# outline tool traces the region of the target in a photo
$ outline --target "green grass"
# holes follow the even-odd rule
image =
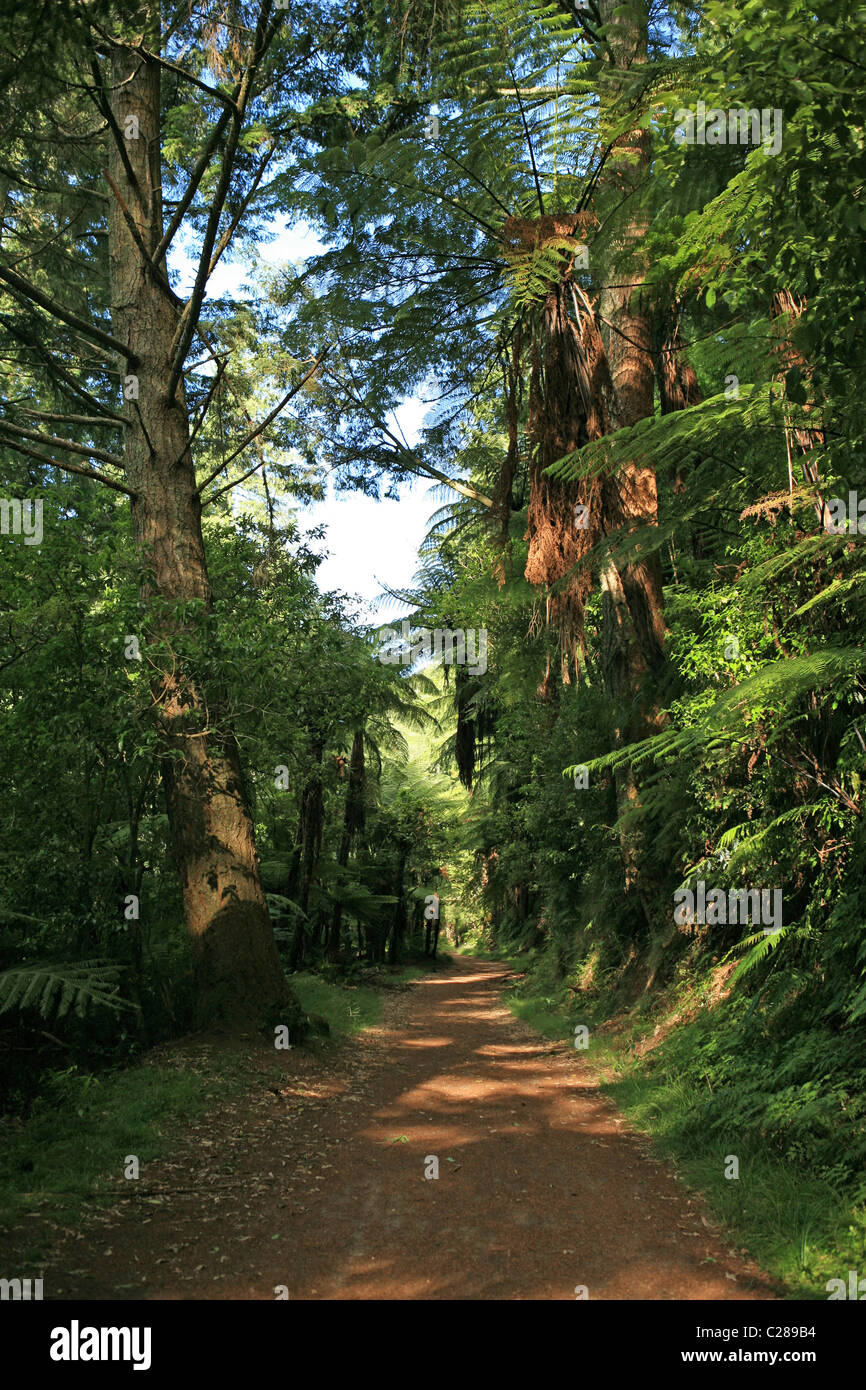
[[[544,996],[531,996],[529,997],[512,997],[509,1002],[512,1010],[519,1018],[545,1037],[552,1039],[570,1038],[573,1034],[572,1026],[562,1012],[556,1009],[549,998]]]
[[[236,1074],[239,1058],[223,1057],[214,1071],[185,1071],[171,1066],[139,1065],[98,1075],[70,1070],[51,1075],[34,1109],[26,1121],[3,1120],[0,1150],[0,1223],[6,1225],[23,1209],[50,1208],[54,1215],[70,1218],[85,1195],[100,1191],[100,1181],[105,1175],[120,1176],[125,1155],[135,1154],[142,1164],[162,1153],[164,1135],[205,1111],[217,1085],[221,1094],[241,1086]]]
[[[349,1037],[379,1022],[382,1012],[381,992],[368,986],[355,986],[330,983],[311,973],[301,972],[291,976],[292,986],[303,1009],[308,1013],[318,1015],[326,1020],[330,1029],[330,1036],[338,1040]]]
[[[704,1194],[710,1208],[749,1253],[780,1283],[791,1298],[827,1299],[826,1280],[846,1276],[849,1269],[866,1270],[866,1208],[852,1204],[851,1192],[833,1186],[805,1165],[786,1162],[763,1150],[758,1142],[733,1139],[723,1144],[715,1134],[695,1135],[694,1122],[695,1086],[685,1077],[648,1068],[629,1054],[633,1038],[626,1029],[603,1043],[592,1043],[594,1060],[603,1063],[612,1074],[601,1086],[635,1127],[652,1136],[659,1151],[672,1161],[683,1181]],[[739,1179],[725,1178],[726,1159],[732,1152],[739,1158]]]

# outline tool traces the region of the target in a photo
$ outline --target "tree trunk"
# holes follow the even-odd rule
[[[588,567],[581,563],[599,535],[601,511],[596,483],[548,476],[547,467],[608,431],[612,388],[594,312],[566,257],[562,254],[559,274],[531,311],[530,360],[527,437],[530,447],[526,580],[545,592],[546,627],[556,635],[559,648],[558,661],[548,653],[547,670],[538,694],[551,699],[559,681],[569,685],[586,645],[582,610],[592,582]],[[509,216],[503,229],[507,257],[515,264],[532,260],[540,251],[573,239],[575,251],[590,219],[586,213],[567,216],[542,215],[533,220]]]
[[[640,187],[650,164],[650,134],[638,125],[617,136],[606,166],[605,185],[631,211],[617,223],[618,233],[608,247],[605,281],[600,294],[600,312],[615,400],[614,428],[628,427],[653,414],[655,363],[652,303],[644,285],[646,270],[641,244],[648,228],[648,216],[640,203]],[[625,665],[636,673],[646,669],[657,674],[663,665],[665,632],[660,559],[656,550],[643,561],[634,560],[618,566],[619,582],[609,579],[603,585],[607,594],[620,589],[631,619],[631,633],[615,613],[616,603],[611,597],[611,613],[618,636],[629,647],[636,643],[640,651],[626,654]],[[608,495],[608,529],[619,531],[624,540],[641,527],[658,525],[657,481],[654,469],[631,461],[620,468]],[[648,6],[645,0],[600,0],[600,15],[605,25],[615,68],[626,71],[647,61]],[[619,129],[635,96],[613,79],[607,113],[610,134]]]
[[[364,826],[364,786],[365,770],[364,747],[364,730],[359,728],[354,734],[349,766],[349,781],[347,789],[342,835],[337,857],[338,865],[343,869],[347,868],[353,836]],[[339,955],[342,915],[342,905],[339,901],[335,903],[326,941],[326,958],[332,962]]]
[[[148,570],[143,596],[149,607],[153,688],[163,748],[163,777],[174,855],[181,885],[186,924],[192,940],[197,981],[197,1022],[256,1020],[280,1007],[297,1009],[280,965],[261,882],[251,818],[243,792],[238,750],[231,731],[213,727],[220,693],[202,689],[191,652],[207,638],[212,601],[205,556],[182,377],[172,400],[167,397],[179,303],[168,287],[165,263],[146,266],[163,233],[160,134],[160,67],[115,45],[111,52],[110,108],[116,131],[109,134],[109,174],[114,187],[109,224],[112,333],[129,347],[129,361],[119,364],[126,387],[124,465],[128,484],[136,493],[132,506],[133,531]],[[158,20],[153,18],[153,42],[158,46]]]
[[[397,902],[395,903],[391,926],[389,946],[389,961],[390,965],[397,965],[408,921],[408,915],[406,910],[405,879],[406,867],[408,860],[408,848],[404,846],[400,854],[395,883]]]
[[[640,186],[648,171],[650,159],[649,132],[638,125],[621,130],[635,100],[634,91],[612,75],[603,99],[604,142],[613,141],[603,180],[614,201],[631,210],[617,222],[618,232],[608,247],[605,281],[600,297],[600,314],[615,398],[614,428],[628,427],[653,413],[655,364],[652,305],[644,285],[646,269],[640,246],[649,221],[640,203]],[[660,726],[654,684],[664,665],[665,631],[660,558],[656,550],[644,559],[606,560],[602,568],[603,616],[602,665],[605,684],[615,711],[614,740],[625,746],[653,733]],[[605,486],[605,529],[627,543],[637,530],[658,525],[657,483],[654,468],[628,461]],[[657,916],[645,837],[634,816],[642,801],[632,765],[615,774],[626,891],[636,891],[650,926]],[[624,73],[647,60],[648,10],[646,0],[600,0],[599,8],[615,70]]]
[[[311,887],[320,852],[324,811],[322,779],[322,765],[324,749],[324,739],[316,738],[313,750],[315,770],[308,780],[302,799],[302,849],[298,905],[300,909],[290,951],[289,965],[291,970],[300,970],[304,959],[306,933],[304,924],[307,917]]]
[[[792,427],[788,422],[786,410],[785,431],[789,479],[789,487],[793,489],[793,468],[791,444],[792,438],[805,482],[814,488],[816,516],[823,529],[831,529],[831,519],[821,489],[821,482],[813,451],[818,451],[824,447],[826,440],[823,428],[811,429],[800,423]],[[806,307],[805,302],[798,300],[787,288],[774,294],[770,309],[770,316],[776,343],[775,350],[780,360],[781,370],[774,374],[774,381],[784,380],[788,370],[797,367],[807,383],[811,374],[805,358],[792,342],[790,336],[794,325]],[[808,415],[814,406],[807,400],[803,406],[803,414]]]

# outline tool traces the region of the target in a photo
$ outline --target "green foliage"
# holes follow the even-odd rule
[[[165,1153],[179,1126],[244,1093],[253,1082],[248,1056],[222,1049],[197,1055],[187,1052],[182,1065],[143,1064],[96,1073],[74,1064],[47,1068],[40,1093],[26,1118],[0,1118],[0,1220],[9,1227],[24,1213],[40,1210],[53,1217],[70,1220],[95,1199],[116,1200],[123,1156],[134,1153],[142,1165]]]
[[[516,1008],[553,1037],[573,1006],[618,1009],[667,997],[698,1010],[627,1075],[637,1113],[706,1177],[726,1146],[752,1165],[751,1217],[781,1183],[787,1250],[810,1243],[795,1186],[832,1188],[820,1239],[829,1242],[839,1210],[863,1202],[866,939],[862,911],[866,548],[856,527],[829,529],[826,502],[865,487],[863,226],[866,106],[850,35],[862,28],[863,5],[837,0],[652,5],[645,61],[620,64],[622,27],[648,7],[623,4],[605,29],[568,5],[508,0],[439,5],[378,0],[334,21],[330,7],[306,6],[302,23],[276,27],[231,179],[227,210],[251,208],[236,246],[248,259],[251,293],[207,300],[201,339],[232,365],[222,378],[186,372],[214,604],[149,602],[125,500],[22,450],[27,422],[60,414],[74,450],[111,461],[123,428],[110,412],[83,418],[81,400],[116,401],[116,377],[84,359],[77,379],[45,368],[43,348],[63,364],[71,335],[3,283],[0,484],[9,495],[38,495],[46,507],[44,544],[0,546],[0,844],[0,1014],[39,1049],[101,1040],[99,1016],[134,1008],[137,1045],[182,1030],[189,1020],[189,966],[162,794],[169,769],[155,729],[151,669],[195,670],[219,696],[209,714],[215,736],[237,742],[276,939],[305,1006],[347,1033],[376,1012],[371,996],[335,982],[423,946],[427,898],[439,895],[445,923],[527,967]],[[102,140],[84,139],[94,116],[77,83],[90,5],[35,36],[31,57],[45,96],[11,68],[3,266],[23,265],[77,315],[106,321],[110,308]],[[293,507],[323,496],[327,480],[379,497],[420,476],[445,489],[411,587],[385,596],[416,626],[485,630],[487,670],[400,670],[375,660],[380,633],[316,584],[318,536],[303,538]],[[539,306],[552,284],[578,284],[613,357],[601,297],[636,281],[659,391],[640,423],[583,442],[580,430],[543,439],[554,465],[539,480],[540,383],[552,360],[538,349]],[[166,79],[161,147],[168,205],[181,199],[232,83],[229,45],[207,6],[184,17],[175,42],[210,93]],[[523,575],[539,495],[627,497],[631,476],[659,501],[636,525],[600,524],[555,586],[532,588]],[[626,698],[613,691],[610,565],[622,574],[657,565],[667,627],[663,659],[631,667]],[[772,938],[746,925],[677,930],[672,892],[694,883],[781,888],[786,920]],[[698,103],[781,112],[780,149],[679,144],[673,113]],[[281,215],[324,238],[307,263],[265,268],[255,254]],[[210,158],[188,210],[189,244],[200,245],[221,180],[221,160]],[[411,447],[394,426],[395,411],[411,396],[434,404]],[[328,345],[314,373],[260,441],[247,436]],[[664,392],[664,361],[693,375],[692,404],[672,410]],[[229,493],[226,459],[250,453],[256,476]],[[640,130],[648,155],[632,185],[626,155]],[[27,46],[26,14],[15,9],[9,53]],[[575,555],[565,504],[553,543]],[[572,632],[557,618],[575,592],[582,595]],[[124,658],[125,633],[140,634],[142,663]],[[724,1003],[710,989],[713,970],[728,971]],[[168,642],[157,619],[191,620]],[[260,184],[258,159],[276,155]]]
[[[80,1018],[84,1018],[89,1010],[97,1007],[106,1008],[117,1013],[133,1008],[132,1003],[118,995],[120,967],[110,962],[92,960],[68,964],[22,966],[0,973],[0,1015],[13,1011],[33,1010],[45,1021],[61,1020],[72,1010]]]

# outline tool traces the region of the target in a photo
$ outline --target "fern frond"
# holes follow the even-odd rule
[[[794,927],[790,925],[781,927],[771,934],[754,933],[737,944],[728,954],[728,958],[748,948],[748,953],[735,969],[730,978],[731,986],[759,965],[769,953],[777,950],[781,942]]]
[[[114,963],[96,959],[71,964],[29,965],[18,966],[0,973],[0,1015],[14,1011],[20,1012],[35,1008],[43,1020],[62,1019],[72,1010],[82,1019],[91,1008],[104,1007],[116,1012],[135,1009],[135,1005],[118,994],[118,980],[123,967]]]

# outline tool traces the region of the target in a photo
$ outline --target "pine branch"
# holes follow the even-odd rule
[[[42,308],[57,320],[75,329],[87,338],[126,360],[129,365],[133,366],[137,365],[138,359],[125,344],[108,333],[87,322],[77,314],[63,306],[15,272],[0,266],[0,281],[7,283],[14,292]]]
[[[24,428],[5,418],[0,418],[0,427],[24,438],[53,447],[59,448],[107,463],[120,469],[124,466],[121,459],[101,449],[88,447],[71,440]]]
[[[306,374],[281,400],[265,419],[253,428],[244,439],[227,458],[222,461],[219,466],[197,489],[199,495],[218,475],[231,462],[252,442],[259,437],[303,386],[315,373],[321,363],[331,350],[331,344],[320,355]],[[244,480],[262,464],[260,459],[257,464],[239,479],[222,487],[207,500],[210,502],[223,493]]]
[[[160,265],[179,228],[195,196],[202,178],[209,167],[215,150],[225,130],[231,115],[231,110],[227,108],[222,113],[190,177],[186,191],[178,203],[174,213],[151,259],[151,263],[155,266]]]
[[[98,481],[113,490],[133,498],[137,495],[134,491],[105,475],[94,470],[88,470],[69,463],[61,462],[27,446],[13,439],[3,437],[0,432],[0,441],[13,451],[32,458],[45,465]],[[0,431],[2,431],[2,423],[0,423]]]
[[[78,424],[91,427],[95,426],[103,428],[109,427],[113,428],[117,424],[125,425],[129,423],[121,416],[113,420],[100,416],[89,416],[74,414],[44,412],[26,408],[22,408],[22,413],[29,417],[49,421]]]
[[[181,315],[171,348],[172,362],[167,389],[168,400],[173,400],[194,333],[203,302],[219,225],[228,194],[243,123],[256,75],[274,31],[267,26],[266,19],[270,5],[265,2],[259,14],[253,48],[232,114],[230,130],[222,158],[217,188],[213,197],[193,291]]]

